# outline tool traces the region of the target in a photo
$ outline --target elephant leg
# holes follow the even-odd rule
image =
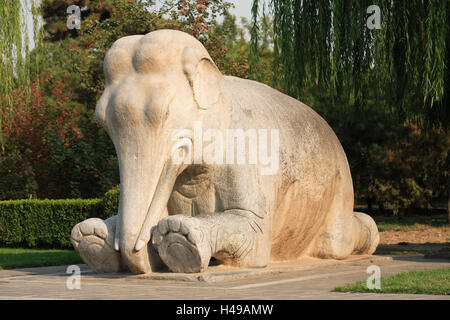
[[[270,232],[266,232],[263,219],[256,216],[251,211],[241,210],[227,210],[223,212],[204,214],[193,217],[180,214],[167,217],[159,222],[153,233],[153,240],[158,249],[158,253],[166,265],[174,272],[190,273],[203,271],[208,267],[209,261],[212,256],[220,260],[241,266],[256,267],[265,267],[270,259]]]
[[[379,241],[379,234],[376,224],[372,218],[364,213],[355,212],[349,214],[346,218],[336,221],[331,220],[326,231],[320,234],[313,247],[313,251],[309,253],[320,258],[344,259],[353,254],[372,254],[375,250]]]
[[[78,224],[72,229],[71,236],[71,241],[75,250],[86,264],[97,273],[110,272],[116,272],[121,271],[121,262],[120,253],[114,250],[113,244],[117,215],[106,220],[95,218],[88,219]]]
[[[354,248],[352,254],[373,254],[375,251],[379,242],[379,234],[378,229],[374,220],[369,215],[362,213],[358,212],[354,212],[354,217],[353,215],[354,223],[355,243]]]

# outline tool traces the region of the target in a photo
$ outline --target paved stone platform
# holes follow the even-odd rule
[[[450,300],[450,296],[359,293],[355,294],[330,292],[334,287],[361,280],[366,280],[369,276],[366,272],[367,266],[376,265],[380,267],[382,277],[412,270],[420,270],[450,267],[450,261],[425,259],[420,255],[414,256],[373,256],[352,258],[344,261],[311,259],[300,263],[277,263],[263,269],[238,269],[221,266],[211,267],[204,274],[180,274],[164,273],[141,275],[110,274],[96,275],[85,265],[79,265],[81,269],[81,289],[68,290],[66,283],[69,276],[66,272],[67,266],[5,270],[0,271],[0,299],[167,299],[171,300],[210,299],[250,299],[277,300],[300,299],[439,299]]]

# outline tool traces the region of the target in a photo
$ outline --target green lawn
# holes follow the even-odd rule
[[[370,292],[374,293],[417,294],[425,294],[450,295],[450,268],[444,268],[435,270],[413,271],[399,274],[389,277],[381,277],[381,290],[375,289],[371,290],[367,288],[366,281],[362,281],[335,288],[333,291],[338,292]]]
[[[74,250],[43,249],[33,249],[11,248],[0,248],[0,269],[8,269],[30,267],[50,266],[63,265],[67,265],[83,263]]]
[[[425,253],[417,251],[407,249],[387,248],[378,247],[374,253],[374,255],[416,255],[420,254],[422,255]]]
[[[390,230],[401,231],[416,230],[420,228],[433,227],[448,227],[448,219],[446,215],[422,216],[416,216],[407,216],[400,219],[394,216],[372,216],[377,223],[378,229],[381,232]]]

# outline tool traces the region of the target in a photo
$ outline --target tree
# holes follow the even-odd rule
[[[225,15],[229,8],[233,6],[231,2],[224,0],[164,0],[163,12],[164,11],[168,12],[174,21],[179,21],[183,27],[183,31],[187,32],[198,38],[205,38],[206,34],[210,31],[218,15]]]
[[[280,88],[286,93],[310,104],[329,121],[337,133],[348,155],[358,198],[370,203],[389,205],[397,211],[406,207],[429,204],[432,197],[442,198],[443,194],[450,189],[448,177],[448,162],[450,113],[448,96],[449,36],[450,2],[445,0],[430,1],[404,0],[353,1],[349,0],[271,0],[271,12],[274,18],[274,75],[272,85]],[[366,10],[372,5],[378,5],[381,10],[381,29],[371,29],[366,25],[371,13]],[[253,22],[257,21],[261,0],[253,0]],[[260,48],[259,35],[252,33],[253,48]]]
[[[106,133],[97,123],[94,113],[96,103],[102,93],[104,84],[102,64],[105,53],[117,39],[128,35],[145,34],[157,29],[170,28],[192,32],[205,42],[208,38],[199,26],[210,26],[215,16],[224,10],[228,2],[221,0],[203,1],[208,10],[199,9],[188,16],[196,19],[169,19],[162,17],[173,7],[165,7],[157,12],[152,6],[154,1],[114,0],[107,1],[93,0],[42,0],[41,11],[35,10],[35,18],[41,13],[45,20],[44,28],[37,31],[41,37],[24,61],[14,67],[14,52],[16,44],[21,44],[20,31],[20,1],[7,1],[0,10],[2,20],[8,28],[2,35],[1,46],[6,58],[0,70],[10,85],[0,87],[7,95],[0,95],[1,105],[0,114],[4,124],[4,146],[0,153],[0,172],[3,178],[0,182],[0,199],[19,198],[30,196],[44,198],[97,197],[119,183],[118,167],[114,147]],[[81,9],[81,28],[72,30],[67,27],[68,5],[78,5]],[[178,6],[185,4],[193,6],[197,1],[181,1],[169,1]],[[17,26],[5,21],[18,18]],[[3,97],[8,97],[10,103],[6,109]],[[14,76],[14,72],[18,75],[23,75],[23,81]],[[22,175],[15,174],[19,169]]]
[[[448,83],[449,49],[445,46],[449,41],[450,2],[443,0],[431,1],[409,0],[362,0],[357,2],[349,0],[271,0],[274,22],[276,64],[275,71],[281,71],[275,78],[280,79],[285,92],[295,97],[300,97],[305,89],[316,86],[322,89],[327,89],[336,99],[340,98],[351,102],[356,107],[364,108],[368,100],[376,98],[381,106],[385,105],[394,110],[405,119],[409,119],[421,125],[442,126],[448,128],[450,117],[448,94]],[[370,30],[366,25],[368,18],[367,9],[374,4],[381,8],[381,29]],[[254,36],[252,40],[256,45],[258,38]],[[254,8],[261,1],[254,0]]]
[[[25,18],[23,13],[29,6],[32,13],[33,27],[33,31],[32,38],[37,45],[41,42],[42,34],[38,26],[38,17],[39,11],[35,1],[33,0],[18,1],[0,0],[0,24],[2,27],[0,34],[0,55],[2,62],[0,65],[0,77],[2,81],[0,88],[0,112],[6,118],[0,118],[0,151],[4,149],[4,136],[3,138],[4,121],[11,116],[13,109],[13,102],[12,91],[18,85],[29,84],[30,80],[30,65],[35,65],[39,63],[39,55],[34,55],[35,60],[32,60],[29,51],[29,47],[30,41]],[[29,89],[24,93],[29,99]]]

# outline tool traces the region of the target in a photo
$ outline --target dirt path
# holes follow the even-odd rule
[[[411,244],[439,243],[446,243],[450,242],[450,227],[428,227],[419,228],[415,230],[404,230],[400,231],[392,230],[380,232],[380,244],[396,244],[404,242]]]

